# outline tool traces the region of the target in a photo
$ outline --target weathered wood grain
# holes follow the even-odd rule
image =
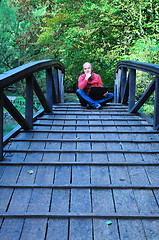
[[[33,126],[36,131],[25,132],[23,131],[16,137],[20,141],[11,141],[6,147],[6,149],[27,150],[25,152],[7,153],[10,160],[19,163],[27,163],[27,165],[23,164],[15,165],[0,165],[0,184],[11,185],[26,186],[20,187],[0,188],[0,211],[9,214],[21,214],[21,217],[0,219],[0,239],[41,239],[63,239],[69,240],[80,239],[101,240],[152,239],[156,240],[159,234],[159,219],[146,219],[145,216],[149,217],[159,213],[159,190],[152,188],[159,183],[159,165],[153,166],[153,163],[158,163],[159,159],[158,147],[159,145],[159,136],[153,132],[150,126],[146,126],[145,122],[140,118],[133,115],[120,115],[115,106],[112,104],[109,114],[105,115],[108,109],[98,111],[90,110],[82,110],[80,105],[63,104],[53,108],[53,114],[44,115],[36,121],[40,124],[44,122],[44,126],[38,125]],[[37,214],[37,216],[24,218],[25,214]],[[107,185],[112,186],[109,188],[96,188],[101,185]],[[69,185],[69,188],[59,188],[58,185]],[[153,189],[141,189],[141,186],[149,186]],[[117,188],[114,186],[129,186],[126,188]],[[46,187],[55,184],[56,188]],[[110,225],[106,224],[108,220],[112,221]],[[28,152],[35,149],[37,152]],[[100,165],[91,165],[96,162]],[[82,213],[82,218],[77,217]],[[88,187],[91,183],[94,187]],[[151,154],[155,149],[156,153]],[[106,162],[106,166],[101,164]],[[33,171],[30,175],[28,171]],[[79,188],[78,185],[85,186]],[[44,213],[44,217],[39,215]],[[78,111],[75,109],[78,105]],[[62,214],[64,218],[60,218]],[[152,132],[147,133],[147,130]],[[150,152],[145,153],[145,150]],[[69,150],[73,152],[66,152]],[[58,163],[62,165],[55,165]]]

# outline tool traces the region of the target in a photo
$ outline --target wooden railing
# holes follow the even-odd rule
[[[115,102],[118,103],[127,104],[128,102],[129,108],[129,112],[132,113],[140,113],[139,110],[148,99],[153,92],[155,91],[154,115],[154,116],[153,120],[148,117],[147,119],[152,120],[153,122],[153,126],[154,130],[158,130],[159,128],[159,66],[157,65],[133,61],[121,61],[116,65],[115,74]],[[153,80],[140,99],[135,103],[136,80],[136,70],[137,70],[149,73],[155,76]]]
[[[43,108],[36,115],[36,117],[44,111],[51,112],[52,106],[53,103],[64,102],[64,89],[63,84],[65,71],[64,66],[60,61],[54,60],[49,59],[47,60],[43,60],[29,63],[6,72],[0,75],[0,160],[4,159],[3,158],[3,146],[8,140],[11,135],[12,134],[8,134],[4,139],[3,136],[3,107],[7,108],[6,109],[19,124],[19,129],[22,128],[27,130],[32,129],[33,125],[33,121],[35,120],[35,116],[33,116],[33,90],[34,90]],[[25,97],[26,101],[25,106],[25,118],[20,113],[14,106],[7,97],[4,92],[5,89],[10,86],[26,78],[26,88]],[[35,73],[46,69],[46,98],[38,82],[35,77]]]

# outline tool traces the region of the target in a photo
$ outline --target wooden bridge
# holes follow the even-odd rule
[[[109,103],[100,110],[89,110],[76,103],[63,103],[63,83],[64,69],[62,64],[56,61],[49,60],[31,64],[15,70],[2,77],[0,82],[1,92],[0,104],[1,108],[1,125],[2,127],[3,106],[8,109],[21,126],[4,138],[1,142],[0,185],[0,239],[37,240],[52,239],[65,240],[103,240],[107,239],[114,240],[159,240],[159,149],[158,122],[157,112],[158,108],[158,97],[156,93],[154,121],[140,113],[137,108],[144,103],[152,91],[158,91],[159,70],[157,66],[148,66],[155,71],[155,77],[150,86],[138,103],[134,104],[134,98],[132,94],[135,88],[134,83],[135,79],[134,68],[122,61],[116,70],[115,103]],[[10,84],[17,79],[23,79],[25,75],[27,81],[26,94],[27,98],[26,105],[26,114],[25,118],[20,115],[8,100],[3,91],[6,82]],[[41,91],[33,72],[46,68],[47,76],[47,101]],[[44,108],[32,119],[32,94],[34,88]],[[131,69],[126,75],[126,67]],[[137,64],[132,61],[128,64]],[[125,87],[121,86],[124,81]],[[138,63],[137,67],[142,64]]]

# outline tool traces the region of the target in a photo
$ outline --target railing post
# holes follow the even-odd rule
[[[153,126],[154,130],[155,130],[159,129],[159,77],[156,77],[155,88],[155,98],[154,113],[154,121]]]
[[[41,88],[34,75],[33,76],[34,86],[34,90],[37,96],[40,101],[42,106],[46,112],[52,112],[52,111],[48,103],[47,99],[46,99],[44,94]]]
[[[135,95],[136,79],[136,69],[132,69],[132,67],[129,72],[129,110],[130,110],[134,107],[135,103]]]
[[[53,99],[53,81],[52,68],[50,68],[46,70],[46,94],[48,103],[50,108],[52,109]]]
[[[126,80],[127,68],[123,67],[121,69],[121,101],[123,99],[124,95],[125,88],[126,84]]]
[[[57,71],[54,67],[52,72],[53,76],[53,103],[57,103],[58,101],[58,86],[57,79],[58,81],[57,75]]]
[[[3,160],[3,90],[0,90],[0,160]]]
[[[114,91],[114,102],[117,103],[117,82],[115,78]]]
[[[56,95],[57,103],[61,102],[60,101],[60,97],[59,84],[58,74],[58,70],[54,68],[53,71],[53,77],[56,91]]]
[[[116,73],[115,88],[115,103],[119,103],[120,101],[120,88],[121,74],[121,69],[118,69],[118,72]]]
[[[26,77],[26,102],[25,117],[26,121],[28,122],[32,129],[33,123],[33,75],[29,75],[31,76]]]
[[[59,69],[58,71],[58,75],[59,83],[59,87],[60,101],[62,104],[64,101],[64,90],[63,77],[62,73]]]

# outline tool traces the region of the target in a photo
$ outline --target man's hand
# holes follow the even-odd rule
[[[88,82],[88,79],[92,76],[91,73],[87,73],[85,78]]]
[[[107,97],[108,95],[108,91],[102,96]]]

